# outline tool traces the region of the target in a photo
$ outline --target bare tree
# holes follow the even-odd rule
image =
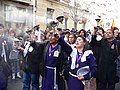
[[[74,23],[74,29],[78,29],[77,28],[78,21],[80,24],[84,24],[84,22],[86,18],[83,16],[86,14],[90,14],[89,9],[90,4],[89,6],[89,4],[85,3],[80,4],[79,0],[74,0],[73,5],[74,6],[69,8],[70,10],[70,17],[73,19]],[[84,8],[81,7],[84,5]],[[86,23],[86,22],[85,21],[85,23]]]

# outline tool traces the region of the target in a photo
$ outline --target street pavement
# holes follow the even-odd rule
[[[120,90],[120,82],[116,84],[116,86],[115,90]]]
[[[17,78],[14,80],[13,81],[10,77],[8,80],[8,90],[24,90],[22,89],[23,87],[23,79],[19,79]],[[40,88],[39,90],[41,90]],[[41,80],[40,79],[40,81],[41,81]],[[31,88],[31,90],[32,90],[32,89]]]
[[[14,80],[13,80],[9,78],[8,83],[8,90],[22,90],[23,85],[22,87],[23,83],[22,79],[18,79],[18,78]],[[116,85],[116,89],[114,90],[120,90],[120,83],[117,83]],[[41,89],[40,88],[40,90],[41,90]]]
[[[22,84],[23,86],[22,82],[22,79],[14,79],[16,80],[9,79],[8,82],[8,90],[22,90]]]

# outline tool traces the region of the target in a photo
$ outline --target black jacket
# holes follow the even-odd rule
[[[29,45],[32,46],[34,48],[32,52],[28,52],[23,61],[23,65],[22,66],[24,71],[33,73],[34,74],[39,74],[40,72],[39,73],[40,69],[39,67],[40,65],[41,58],[42,54],[41,56],[42,52],[42,48],[40,48],[40,44],[36,42],[33,42]]]
[[[117,49],[116,51],[116,46],[119,47],[120,47],[120,46],[116,39],[112,40],[114,41],[109,42],[105,39],[102,39],[100,43],[100,48],[99,46],[100,50],[100,54],[99,52],[100,56],[99,56],[98,71],[98,76],[99,82],[103,82],[103,83],[107,82],[111,84],[112,84],[116,83],[117,79],[117,75],[115,74],[117,74],[116,69],[116,61],[118,54]]]

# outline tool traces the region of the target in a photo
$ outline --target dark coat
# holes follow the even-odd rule
[[[29,45],[32,46],[34,48],[32,52],[28,52],[23,61],[23,63],[22,67],[24,71],[33,73],[34,74],[39,74],[40,72],[39,73],[40,69],[39,67],[40,65],[40,61],[42,54],[41,56],[42,51],[40,50],[43,48],[40,48],[40,44],[36,42],[33,42]]]
[[[100,45],[100,54],[98,66],[98,76],[99,82],[105,83],[106,82],[112,84],[116,83],[117,79],[116,72],[116,61],[115,61],[118,55],[116,48],[116,46],[119,47],[119,44],[116,43],[118,43],[117,40],[114,40],[109,43],[107,40],[102,39]]]
[[[101,41],[97,41],[96,39],[96,35],[94,35],[93,34],[92,39],[90,43],[90,47],[93,52],[94,56],[95,56],[97,65],[98,65],[99,61],[100,53],[100,45]]]
[[[3,60],[1,56],[0,57],[0,90],[6,90],[7,88],[7,78],[4,72],[5,71],[3,66],[3,62],[2,64]]]
[[[10,65],[9,55],[11,50],[12,50],[12,47],[13,43],[8,37],[4,36],[0,37],[0,56],[2,53],[2,48],[3,50],[2,45],[2,43],[6,42],[7,43],[3,46],[5,46],[5,50],[6,56],[7,61],[9,64]]]

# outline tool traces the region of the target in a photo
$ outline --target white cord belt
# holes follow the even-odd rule
[[[78,76],[70,72],[69,73],[70,75],[74,77],[78,77]]]
[[[74,74],[73,75],[70,71],[69,73],[70,75],[74,77],[78,78],[78,76]],[[85,86],[85,80],[84,80],[82,82]]]
[[[54,89],[58,90],[58,85],[56,83],[56,67],[52,67],[46,66],[46,68],[51,69],[55,70],[54,71]]]

